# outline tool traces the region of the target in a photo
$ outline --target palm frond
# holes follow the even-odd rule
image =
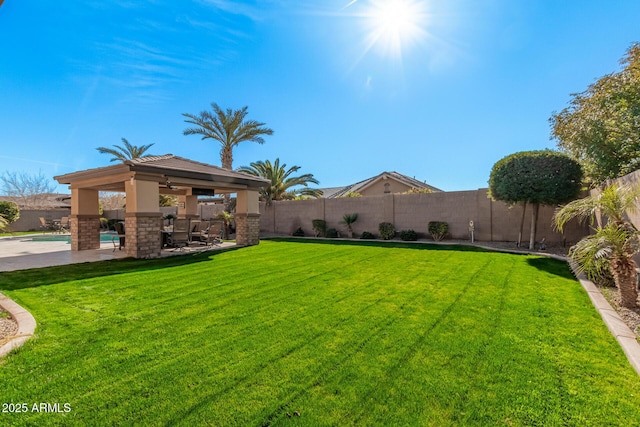
[[[184,129],[183,135],[200,135],[202,140],[211,139],[219,142],[221,146],[220,153],[221,162],[223,167],[231,169],[233,161],[233,148],[245,141],[257,142],[263,145],[264,141],[263,135],[273,135],[273,130],[265,127],[265,124],[252,120],[245,121],[248,111],[247,105],[239,110],[235,110],[228,108],[224,110],[215,103],[211,103],[211,111],[203,111],[196,115],[184,113],[182,115],[186,118],[185,122],[196,126]]]

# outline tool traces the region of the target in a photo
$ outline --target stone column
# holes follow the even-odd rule
[[[235,219],[236,227],[236,244],[240,246],[259,245],[260,218],[259,207],[259,195],[257,191],[252,190],[237,191],[237,199]]]
[[[72,188],[70,227],[71,229],[71,250],[76,251],[98,249],[100,248],[100,230],[98,194],[98,190],[76,188]]]
[[[136,258],[156,258],[160,256],[161,252],[161,245],[162,215],[159,211],[158,213],[125,213],[125,236],[126,234],[125,247],[128,256]]]
[[[260,225],[260,214],[240,214],[236,213],[235,217],[236,229],[236,245],[243,246],[258,245],[260,241],[259,237]]]
[[[159,183],[151,178],[137,177],[125,183],[126,197],[125,230],[125,248],[128,256],[136,258],[155,258],[160,256],[161,252],[162,215],[159,208]]]

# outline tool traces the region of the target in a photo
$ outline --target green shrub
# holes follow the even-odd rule
[[[439,221],[432,221],[428,223],[428,230],[432,237],[436,241],[440,241],[444,239],[448,233],[449,226],[447,222]]]
[[[600,257],[595,259],[595,264],[599,265],[595,271],[589,271],[585,272],[587,279],[591,281],[595,284],[599,286],[606,287],[616,287],[615,282],[610,270],[610,260],[604,257]]]
[[[313,220],[312,221],[312,226],[315,232],[316,232],[316,236],[325,237],[327,229],[326,228],[326,221],[321,219],[315,219]]]
[[[100,220],[100,228],[103,229],[109,229],[109,221],[107,218],[101,217]]]
[[[19,219],[20,215],[20,211],[18,206],[16,203],[8,201],[0,201],[0,215],[5,219],[7,223],[12,223]]]
[[[298,227],[292,234],[294,236],[299,237],[303,237],[306,235],[301,227]]]
[[[360,237],[360,239],[375,239],[375,235],[367,231],[364,231]]]
[[[326,237],[329,238],[335,238],[339,237],[339,235],[338,231],[334,228],[330,228],[326,230]]]
[[[407,230],[402,230],[400,233],[400,239],[404,241],[416,241],[418,238],[417,234],[413,229],[409,229]]]
[[[395,234],[395,229],[392,223],[384,222],[379,224],[379,233],[381,238],[385,240],[389,240],[393,238]]]

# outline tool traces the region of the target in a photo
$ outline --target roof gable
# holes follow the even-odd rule
[[[327,190],[335,190],[333,189],[328,189],[324,190],[324,198],[333,198],[342,197],[351,192],[358,193],[373,185],[381,180],[391,179],[396,181],[411,188],[423,189],[421,188],[429,189],[435,192],[443,191],[437,188],[400,173],[394,171],[390,172],[385,171],[375,176],[342,188],[337,188],[338,191],[333,192],[329,194]]]

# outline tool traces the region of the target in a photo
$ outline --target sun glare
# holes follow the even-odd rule
[[[423,37],[425,33],[422,27],[425,25],[424,1],[408,0],[372,0],[370,9],[367,15],[371,30],[369,36],[369,49],[375,45],[383,49],[383,53],[396,57],[402,56],[402,51]]]

